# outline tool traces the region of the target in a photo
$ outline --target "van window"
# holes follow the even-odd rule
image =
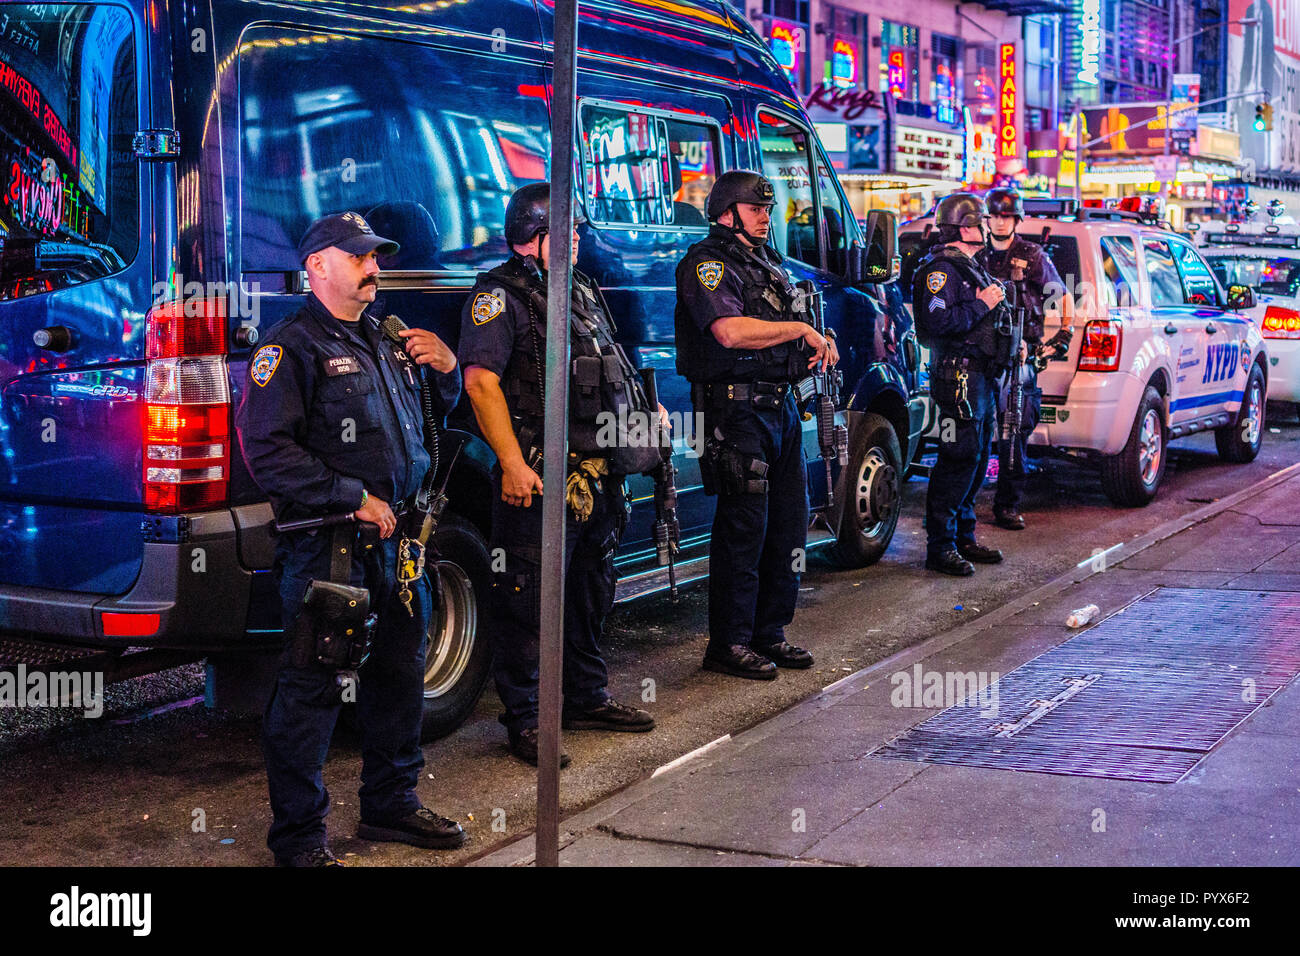
[[[588,215],[594,224],[611,226],[671,226],[707,230],[705,213],[707,194],[717,176],[718,139],[716,126],[654,111],[640,111],[613,104],[584,103],[581,112],[584,176]]]
[[[817,238],[819,217],[814,207],[809,158],[810,138],[807,131],[783,118],[760,109],[758,115],[760,144],[764,176],[772,182],[775,192],[775,206],[772,212],[770,239],[777,251],[810,265],[820,265]]]
[[[132,149],[138,114],[133,26],[130,15],[122,8],[101,5],[5,4],[0,15],[0,299],[16,298],[75,285],[120,272],[136,255],[140,233],[138,161]]]
[[[303,32],[279,26],[248,29],[239,67],[241,127],[241,262],[243,271],[282,271],[299,269],[295,248],[307,226],[318,217],[352,210],[366,216],[375,231],[401,243],[401,251],[380,261],[384,269],[478,271],[509,255],[502,233],[506,201],[518,186],[547,178],[549,124],[542,95],[516,95],[517,76],[504,96],[499,64],[468,54],[416,44]]]
[[[1120,236],[1103,236],[1100,241],[1103,269],[1113,292],[1113,302],[1117,307],[1125,308],[1133,306],[1137,300],[1137,280],[1138,274],[1134,241],[1130,237]]]
[[[1147,274],[1150,281],[1153,306],[1184,305],[1184,295],[1180,277],[1175,264],[1173,255],[1167,242],[1153,239],[1146,239],[1144,245]]]
[[[1209,268],[1191,246],[1181,243],[1174,243],[1173,246],[1178,256],[1178,261],[1183,283],[1184,301],[1188,304],[1207,306],[1218,306],[1218,292],[1215,280]]]
[[[858,236],[857,226],[852,209],[844,202],[832,167],[818,146],[816,151],[817,161],[818,189],[826,230],[827,252],[827,269],[837,275],[844,275],[847,269],[847,248]]]

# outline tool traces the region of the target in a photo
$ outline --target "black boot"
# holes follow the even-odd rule
[[[1003,555],[1000,550],[983,546],[975,542],[957,542],[957,550],[961,557],[971,562],[986,564],[994,564],[1003,562]]]
[[[974,574],[974,566],[955,550],[950,550],[927,556],[925,568],[954,576],[969,576]]]

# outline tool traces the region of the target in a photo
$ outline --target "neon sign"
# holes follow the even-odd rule
[[[17,157],[11,161],[8,184],[2,200],[12,211],[16,220],[26,228],[45,235],[54,236],[62,230],[84,237],[90,231],[90,209],[77,186],[71,182],[66,174],[49,176],[47,172],[52,168],[47,164],[34,170],[28,168]]]
[[[998,156],[1002,158],[1016,158],[1019,152],[1016,119],[1017,100],[1015,44],[1005,43],[1000,46],[999,72],[998,143]]]
[[[858,52],[855,46],[845,39],[837,38],[834,42],[832,50],[832,85],[843,88],[851,88],[856,85],[858,74]]]
[[[897,98],[903,98],[906,93],[906,65],[904,50],[898,49],[890,52],[888,59],[888,82],[890,94]]]
[[[940,122],[955,123],[957,118],[954,94],[955,83],[952,71],[946,63],[937,63],[935,70],[935,93],[936,117]]]
[[[1080,33],[1080,68],[1077,73],[1077,81],[1089,85],[1097,86],[1101,45],[1100,14],[1100,0],[1081,0],[1080,19],[1077,28]]]
[[[796,30],[779,23],[772,23],[769,40],[771,50],[779,65],[792,75],[796,73],[798,64],[799,39]]]

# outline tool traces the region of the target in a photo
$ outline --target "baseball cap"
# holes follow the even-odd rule
[[[395,241],[376,235],[364,218],[358,213],[352,211],[328,216],[317,220],[308,227],[298,246],[298,259],[303,263],[311,254],[332,246],[337,247],[348,253],[358,255],[367,253],[373,250],[384,255],[393,255],[401,246]]]

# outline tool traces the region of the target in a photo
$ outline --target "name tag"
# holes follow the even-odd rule
[[[361,369],[358,361],[352,356],[327,357],[324,364],[326,375],[330,377],[359,373]]]

